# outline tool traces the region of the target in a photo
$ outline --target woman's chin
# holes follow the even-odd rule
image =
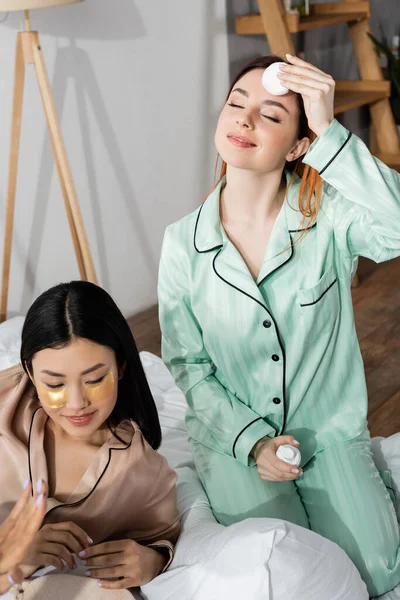
[[[219,153],[223,161],[227,164],[229,168],[250,172],[259,175],[264,175],[269,173],[278,169],[283,169],[285,165],[285,161],[279,158],[276,160],[267,160],[267,159],[260,164],[260,160],[255,160],[254,157],[239,155],[236,153],[228,152],[230,153],[225,152],[224,154]]]
[[[254,160],[251,160],[250,157],[246,157],[235,152],[226,152],[220,155],[223,161],[231,168],[254,171],[258,170],[255,167]]]

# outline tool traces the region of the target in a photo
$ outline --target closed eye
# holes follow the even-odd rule
[[[276,123],[280,123],[282,122],[278,119],[271,117],[267,115],[262,114],[260,115],[267,119],[268,119]]]
[[[105,377],[105,375],[96,380],[90,381],[85,382],[90,385],[94,385],[100,383]]]
[[[234,103],[228,103],[228,106],[235,107],[235,108],[239,108],[243,109],[245,107],[236,104]]]
[[[45,386],[51,389],[58,389],[62,387],[63,387],[64,384],[47,384],[46,382]]]

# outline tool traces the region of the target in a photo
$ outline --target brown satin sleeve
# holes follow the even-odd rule
[[[28,378],[25,374],[21,365],[17,364],[4,370],[0,371],[0,409],[2,408],[17,397],[19,399],[22,395],[28,383]]]
[[[180,518],[177,506],[177,499],[176,484],[177,476],[175,471],[171,469],[166,459],[154,451],[153,459],[157,458],[157,462],[159,462],[159,468],[157,476],[151,483],[148,500],[143,508],[142,524],[146,523],[147,532],[143,530],[139,538],[131,532],[134,535],[127,535],[139,543],[150,547],[164,549],[168,550],[169,556],[169,560],[163,571],[167,569],[173,559],[174,551],[174,547],[179,537],[180,531]]]
[[[157,550],[159,549],[164,550],[165,550],[168,557],[167,563],[163,569],[160,574],[164,573],[167,570],[171,563],[173,559],[174,555],[174,545],[169,542],[166,540],[160,540],[160,541],[150,544],[148,544],[148,547],[151,547]]]

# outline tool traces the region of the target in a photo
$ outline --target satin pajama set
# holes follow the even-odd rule
[[[277,517],[305,526],[339,544],[356,564],[373,597],[394,588],[400,581],[399,528],[391,496],[389,473],[379,473],[373,463],[367,426],[367,393],[363,363],[355,328],[350,284],[360,255],[381,263],[400,255],[400,175],[373,157],[360,139],[334,120],[326,132],[312,143],[303,161],[318,171],[323,179],[322,204],[315,223],[307,232],[301,231],[302,216],[297,207],[299,179],[293,183],[274,225],[258,278],[255,282],[239,252],[225,234],[220,220],[219,201],[224,179],[199,209],[166,229],[160,266],[159,297],[163,358],[187,400],[188,408],[186,420],[196,465],[217,520],[226,525],[250,517]],[[250,453],[256,442],[266,436],[272,437],[291,433],[300,443],[304,475],[295,482],[262,482]]]

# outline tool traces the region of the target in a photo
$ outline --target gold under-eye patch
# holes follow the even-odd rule
[[[92,403],[97,403],[109,400],[114,390],[115,379],[112,371],[109,371],[101,381],[97,383],[87,385],[85,391],[85,397]],[[39,382],[37,388],[38,395],[41,402],[50,408],[57,409],[64,407],[68,402],[69,395],[68,390],[65,386],[52,390],[48,388],[41,382]]]
[[[114,391],[114,387],[115,383],[113,372],[109,371],[102,380],[98,383],[89,385],[85,391],[86,398],[92,403],[104,402],[110,399]]]
[[[49,389],[40,381],[37,387],[38,396],[41,402],[50,408],[58,409],[63,407],[67,404],[68,400],[68,391],[66,387],[59,388],[53,390]]]

